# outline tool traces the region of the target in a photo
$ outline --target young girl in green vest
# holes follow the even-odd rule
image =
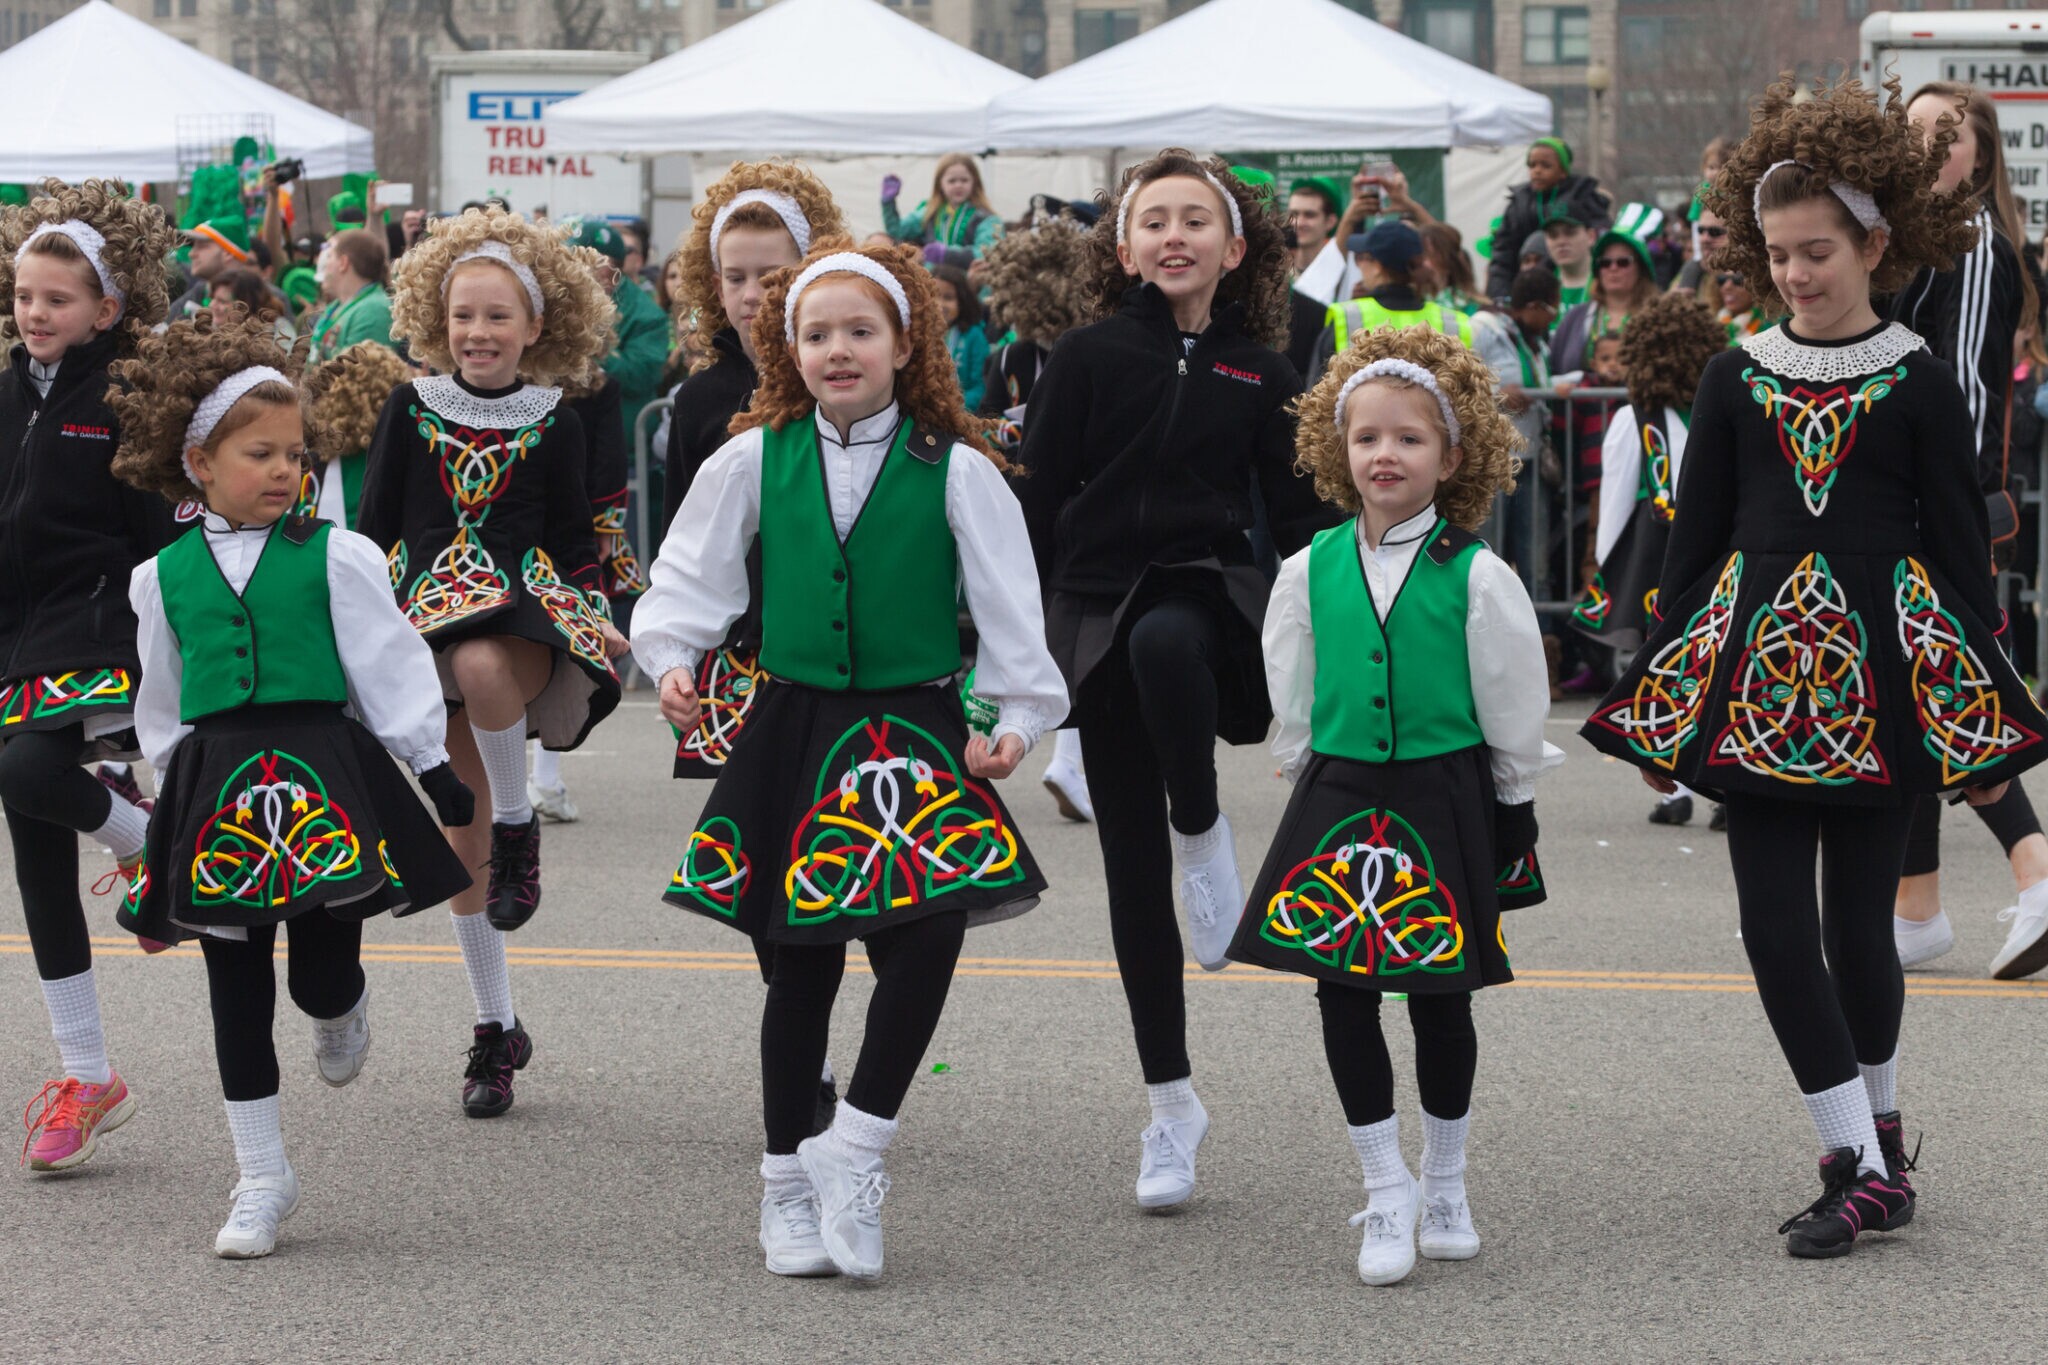
[[[686,730],[699,721],[695,668],[749,605],[748,547],[759,540],[763,671],[773,678],[699,817],[665,899],[775,945],[761,1035],[766,1142],[759,1237],[773,1274],[875,1276],[882,1270],[883,1155],[897,1132],[899,1109],[939,1019],[966,928],[1028,911],[1045,884],[993,787],[1066,712],[1066,688],[1048,652],[1024,523],[998,463],[962,404],[931,279],[901,247],[849,251],[826,242],[796,271],[773,275],[754,328],[762,381],[736,435],[702,468],[666,538],[635,616],[634,653],[659,686],[663,715]],[[827,1132],[810,1137],[831,1012],[851,939],[862,939],[877,979],[858,1063]],[[963,600],[978,634],[978,694],[999,709],[990,737],[969,737],[955,680],[962,667],[957,609]]]
[[[276,991],[272,952],[280,923],[286,928],[291,999],[312,1018],[316,1067],[328,1085],[347,1085],[359,1072],[369,1045],[366,980],[360,963],[361,921],[380,913],[406,914],[449,898],[470,879],[390,757],[408,765],[448,826],[470,821],[474,800],[447,762],[444,709],[430,651],[391,600],[382,551],[362,537],[294,512],[305,448],[295,358],[280,354],[269,326],[253,320],[221,325],[204,313],[144,342],[138,359],[117,365],[122,439],[114,470],[129,483],[171,499],[201,498],[202,521],[133,573],[130,589],[144,669],[135,722],[143,750],[161,777],[146,856],[117,918],[126,929],[166,942],[197,937],[206,963],[216,1051],[240,1176],[214,1250],[227,1258],[267,1256],[300,1195],[297,1176],[283,1152],[273,1025]]]
[[[534,1047],[514,1008],[501,935],[528,921],[540,905],[540,822],[527,791],[526,740],[535,735],[549,748],[572,750],[617,703],[621,687],[610,660],[625,649],[604,598],[587,487],[585,433],[555,383],[594,384],[615,310],[595,273],[603,261],[595,251],[568,247],[563,234],[493,208],[438,221],[396,268],[392,327],[437,374],[402,384],[388,398],[371,443],[360,530],[389,553],[391,584],[406,615],[434,649],[445,694],[465,722],[448,728],[451,757],[465,782],[490,793],[491,821],[448,832],[466,867],[489,866],[488,885],[458,895],[450,908],[477,1010],[462,1103],[471,1118],[500,1115],[512,1106],[514,1073],[527,1065]]]
[[[1263,631],[1267,679],[1279,727],[1273,749],[1296,786],[1229,949],[1232,959],[1315,977],[1326,1053],[1368,1192],[1357,1271],[1366,1284],[1395,1284],[1414,1268],[1418,1224],[1424,1257],[1468,1260],[1480,1249],[1464,1186],[1465,1144],[1477,1051],[1471,992],[1511,979],[1499,911],[1544,898],[1534,850],[1533,780],[1563,756],[1542,737],[1548,702],[1545,658],[1534,608],[1519,578],[1472,533],[1514,481],[1516,434],[1495,400],[1495,377],[1478,355],[1429,327],[1373,332],[1352,345],[1300,404],[1299,464],[1326,498],[1356,514],[1283,562]],[[1402,1158],[1392,1068],[1379,1016],[1382,991],[1407,995],[1425,1131],[1419,1185]]]

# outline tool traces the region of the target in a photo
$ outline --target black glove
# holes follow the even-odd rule
[[[1514,805],[1495,803],[1495,833],[1494,861],[1498,868],[1505,868],[1534,851],[1538,837],[1538,827],[1532,801]]]
[[[445,827],[463,827],[471,824],[475,815],[475,798],[473,792],[457,777],[449,763],[444,762],[419,774],[417,778],[419,785],[433,803],[439,822]]]

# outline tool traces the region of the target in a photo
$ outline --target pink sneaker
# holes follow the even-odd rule
[[[72,1077],[48,1082],[24,1111],[25,1138],[22,1159],[31,1171],[52,1172],[74,1168],[92,1157],[99,1133],[115,1129],[133,1115],[135,1104],[129,1091],[117,1073],[110,1073],[110,1081],[104,1086],[91,1085]]]

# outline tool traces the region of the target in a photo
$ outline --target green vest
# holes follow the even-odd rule
[[[1460,750],[1484,742],[1471,689],[1466,637],[1469,573],[1481,541],[1439,519],[1399,591],[1382,627],[1360,561],[1355,520],[1319,533],[1311,544],[1308,572],[1316,667],[1310,746],[1318,753],[1370,763],[1418,759]]]
[[[954,675],[961,663],[958,627],[958,552],[946,514],[946,477],[953,440],[904,421],[844,544],[835,533],[815,422],[807,417],[779,431],[763,428],[760,527],[763,641],[759,663],[770,674],[822,690],[884,691],[927,683]]]
[[[166,618],[177,639],[183,670],[179,716],[184,723],[248,705],[293,702],[346,703],[349,694],[333,630],[326,568],[328,523],[292,516],[272,531],[247,586],[239,596],[230,588],[205,541],[203,527],[194,527],[158,555],[159,580]]]
[[[1386,327],[1399,328],[1416,325],[1427,325],[1455,338],[1468,348],[1473,344],[1469,319],[1454,310],[1448,310],[1433,302],[1426,302],[1421,310],[1401,311],[1387,309],[1376,300],[1366,297],[1329,305],[1325,322],[1334,329],[1335,352],[1340,353],[1346,348],[1352,331],[1367,332]]]

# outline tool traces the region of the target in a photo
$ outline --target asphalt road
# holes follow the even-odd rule
[[[1173,1217],[1142,1214],[1130,1194],[1146,1106],[1112,960],[1093,830],[1060,822],[1036,780],[1044,752],[1006,792],[1054,887],[1034,914],[976,933],[890,1159],[886,1277],[872,1285],[769,1277],[756,1247],[759,979],[743,939],[657,902],[706,785],[670,783],[657,714],[640,692],[564,767],[584,820],[546,830],[544,910],[512,942],[517,1003],[539,1046],[508,1117],[471,1122],[457,1105],[471,1006],[444,910],[370,928],[373,1050],[362,1078],[337,1092],[315,1078],[307,1023],[287,1007],[279,1022],[286,1138],[305,1196],[273,1259],[229,1264],[210,1254],[235,1173],[213,1065],[201,962],[188,950],[146,961],[111,927],[112,901],[94,902],[109,1045],[140,1109],[83,1170],[63,1178],[0,1177],[0,1360],[1383,1361],[1415,1359],[2034,1360],[2048,1347],[2048,1170],[2035,1166],[2048,1099],[2048,984],[1987,981],[2011,884],[1989,836],[1970,819],[1949,820],[1947,898],[1960,946],[1911,980],[1900,1089],[1909,1132],[1925,1131],[1917,1222],[1834,1263],[1788,1260],[1774,1228],[1815,1194],[1813,1133],[1748,984],[1721,835],[1648,826],[1646,789],[1576,740],[1566,707],[1552,733],[1571,756],[1538,797],[1552,900],[1507,923],[1518,984],[1483,993],[1469,1183],[1484,1250],[1469,1264],[1428,1264],[1395,1289],[1366,1289],[1354,1274],[1360,1192],[1307,983],[1243,967],[1188,978],[1195,1080],[1213,1119],[1195,1201]],[[32,1096],[55,1064],[10,873],[0,878],[0,1096]],[[1286,795],[1263,749],[1219,755],[1242,864],[1254,869]],[[868,979],[849,975],[834,1057],[851,1066]],[[1400,1087],[1411,1162],[1420,1156],[1412,1076]]]

